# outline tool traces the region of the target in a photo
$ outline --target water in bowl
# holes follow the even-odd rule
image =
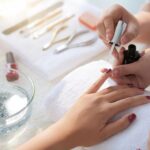
[[[9,86],[1,85],[0,88],[0,134],[4,134],[9,133],[12,129],[16,129],[26,122],[27,119],[30,115],[31,110],[31,106],[27,104],[29,103],[29,97],[27,91],[24,89],[18,86]],[[26,107],[27,106],[29,107]]]

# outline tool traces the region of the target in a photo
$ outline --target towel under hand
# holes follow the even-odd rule
[[[44,110],[46,110],[47,118],[48,120],[49,118],[53,121],[56,121],[63,116],[66,111],[72,106],[80,95],[100,76],[100,69],[105,67],[106,68],[110,68],[111,66],[107,63],[103,61],[97,61],[99,62],[94,62],[86,65],[77,69],[65,77],[55,88],[50,94],[47,99],[44,103]],[[148,136],[150,129],[150,104],[145,105],[141,106],[131,109],[123,113],[123,114],[129,112],[133,112],[137,114],[137,120],[126,130],[97,145],[92,147],[86,148],[88,150],[136,150],[137,148],[141,148],[141,150],[146,150]],[[105,83],[102,88],[104,88],[110,86],[115,84],[109,78]]]

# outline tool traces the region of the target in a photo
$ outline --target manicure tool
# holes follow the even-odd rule
[[[73,18],[75,15],[73,14],[69,15],[68,15],[61,18],[55,21],[43,29],[33,35],[33,38],[36,39],[37,39],[48,32],[56,26],[58,25],[66,22]]]
[[[22,21],[18,23],[13,26],[10,27],[3,31],[3,34],[8,35],[16,31],[25,26],[30,22],[32,22],[39,18],[40,18],[51,11],[52,11],[57,8],[62,6],[64,4],[62,0],[59,0],[59,1],[52,4],[47,8],[38,13],[34,15],[29,18],[27,18]]]
[[[30,2],[29,5],[32,6],[32,7],[37,5],[41,3],[42,2],[44,1],[42,0],[35,0],[37,1]]]
[[[99,18],[96,16],[90,11],[86,11],[84,12],[79,16],[79,20],[81,24],[82,24],[88,28],[94,31],[96,31]]]
[[[52,21],[51,23],[52,20],[48,21],[50,20],[43,22],[44,23],[32,29],[28,30],[28,31],[23,33],[23,35],[22,33],[23,37],[27,38],[30,37],[34,39],[37,39],[34,37],[36,33],[43,29],[50,24],[52,24]],[[58,15],[54,17],[56,18],[51,18],[54,19],[53,21],[54,23],[54,20],[59,20],[57,19],[59,18],[63,15],[60,14],[56,14]]]
[[[58,15],[62,13],[62,8],[61,7],[57,9],[49,13],[49,14],[42,18],[37,20],[37,21],[34,22],[28,25],[23,29],[19,32],[22,34],[29,31],[29,33],[30,33],[33,31],[30,32],[31,29],[37,28],[36,27],[41,25],[42,24],[46,21],[52,19]],[[34,33],[36,31],[34,30],[33,30]]]
[[[97,38],[97,36],[96,36],[91,39],[81,42],[73,44],[71,44],[72,41],[79,36],[81,36],[81,35],[89,33],[89,30],[84,30],[80,31],[75,32],[77,31],[75,31],[70,37],[66,43],[62,45],[55,49],[55,53],[60,53],[66,50],[73,48],[82,47],[91,45],[96,42]]]
[[[63,25],[58,27],[52,32],[52,36],[51,39],[48,43],[44,45],[42,50],[44,51],[51,47],[52,45],[66,40],[70,37],[68,36],[64,37],[60,39],[56,40],[57,37],[60,32],[67,28],[67,25]]]
[[[111,55],[113,51],[116,46],[120,46],[120,41],[121,37],[124,32],[126,27],[126,23],[120,20],[119,20],[117,25],[115,31],[114,35],[110,43],[112,45],[110,51],[110,55]]]

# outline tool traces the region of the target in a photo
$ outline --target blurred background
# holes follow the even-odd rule
[[[142,5],[144,3],[145,3],[146,0],[86,0],[89,1],[91,3],[92,3],[100,7],[101,8],[107,8],[111,6],[112,5],[117,3],[122,5],[126,8],[131,12],[134,13],[138,12],[138,11]]]
[[[25,1],[19,0],[0,0],[0,15],[2,16],[10,14],[8,15],[14,15],[16,13],[23,11],[28,7],[29,9],[29,7],[37,5],[43,1],[45,0],[23,0]],[[96,5],[101,8],[106,8],[112,5],[113,4],[118,3],[122,5],[128,9],[130,11],[134,13],[138,11],[140,7],[145,1],[146,0],[76,0],[79,1],[87,1],[91,3]],[[68,1],[74,1],[72,0],[65,0]],[[56,1],[54,0],[49,0],[52,1]]]

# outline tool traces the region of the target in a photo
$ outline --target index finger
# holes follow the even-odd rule
[[[104,20],[104,24],[106,31],[106,39],[109,41],[111,41],[113,37],[114,33],[114,23],[113,18],[109,17],[106,17]]]
[[[110,75],[111,69],[110,69],[105,73],[93,84],[92,85],[85,93],[86,94],[96,93],[98,90],[103,84],[106,80],[106,78],[107,80]]]

